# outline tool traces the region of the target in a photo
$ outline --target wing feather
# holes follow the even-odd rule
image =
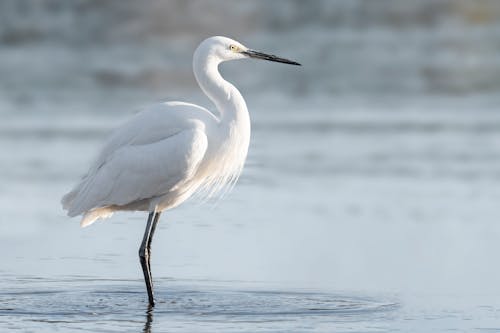
[[[103,158],[100,165],[92,169],[77,188],[76,193],[70,192],[72,199],[68,205],[68,215],[75,216],[96,208],[114,205],[126,205],[137,201],[156,197],[167,193],[188,180],[194,175],[207,150],[208,142],[206,135],[202,130],[195,128],[182,130],[174,134],[155,142],[143,144],[131,144],[123,145]]]

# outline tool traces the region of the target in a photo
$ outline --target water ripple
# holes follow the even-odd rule
[[[70,331],[76,328],[94,331],[135,331],[142,327],[144,332],[151,332],[153,319],[157,322],[168,323],[169,328],[177,325],[181,332],[196,327],[211,327],[215,325],[220,329],[234,331],[234,325],[239,325],[237,331],[255,331],[257,323],[269,325],[277,322],[281,328],[285,323],[296,325],[298,321],[313,327],[316,322],[357,322],[379,320],[399,309],[399,304],[391,300],[365,296],[304,291],[233,289],[222,287],[209,287],[163,282],[157,289],[157,305],[154,309],[148,309],[144,290],[139,281],[111,281],[83,282],[79,279],[68,281],[50,281],[43,283],[30,283],[25,287],[16,288],[1,293],[0,308],[0,328],[6,328],[10,325],[24,328],[36,327],[38,332],[48,332],[56,326]],[[103,322],[107,328],[102,328]]]

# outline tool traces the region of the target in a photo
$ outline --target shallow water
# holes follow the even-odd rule
[[[349,327],[354,325],[356,330],[385,325],[399,307],[390,299],[381,299],[352,295],[331,294],[322,292],[301,291],[267,290],[255,286],[232,289],[218,285],[213,282],[158,280],[157,307],[151,310],[145,303],[142,281],[126,280],[94,280],[73,278],[62,280],[30,279],[18,279],[9,283],[9,292],[3,292],[0,308],[0,329],[20,328],[24,331],[51,332],[55,330],[70,331],[86,330],[104,332],[145,332],[207,332],[214,331],[227,332],[270,331],[326,332],[336,328],[352,331]]]
[[[153,245],[152,269],[159,305],[149,313],[137,253],[146,218],[144,214],[116,214],[113,218],[82,230],[60,210],[58,199],[85,169],[97,146],[117,120],[107,116],[83,115],[75,118],[62,114],[47,119],[31,116],[6,117],[1,145],[12,153],[2,157],[2,214],[0,250],[4,253],[0,270],[0,329],[27,332],[77,331],[110,332],[314,332],[426,332],[455,331],[500,332],[500,270],[492,263],[500,248],[498,227],[499,169],[500,118],[488,108],[462,105],[462,110],[451,102],[443,102],[438,114],[434,105],[409,109],[394,105],[392,110],[366,109],[350,104],[338,105],[336,110],[292,108],[271,112],[257,106],[252,110],[254,129],[248,164],[238,186],[221,201],[199,204],[194,201],[163,215]]]
[[[1,286],[9,288],[2,291],[0,303],[0,329],[27,332],[80,331],[105,332],[323,332],[422,332],[428,331],[495,332],[500,330],[497,325],[500,318],[500,303],[475,305],[461,303],[459,298],[450,295],[413,297],[375,293],[370,294],[290,289],[253,282],[192,280],[156,279],[157,306],[151,309],[147,304],[142,280],[96,279],[70,277],[62,279],[18,278],[14,280],[4,279]]]

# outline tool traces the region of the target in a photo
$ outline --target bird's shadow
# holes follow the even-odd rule
[[[153,320],[154,307],[153,307],[150,305],[148,305],[148,307],[146,311],[146,319],[144,327],[142,332],[145,333],[151,333],[151,328]]]

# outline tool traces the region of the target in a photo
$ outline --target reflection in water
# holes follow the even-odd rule
[[[148,308],[146,312],[146,321],[143,329],[143,333],[151,333],[151,327],[153,320],[153,314],[154,308],[150,305],[148,305]]]

